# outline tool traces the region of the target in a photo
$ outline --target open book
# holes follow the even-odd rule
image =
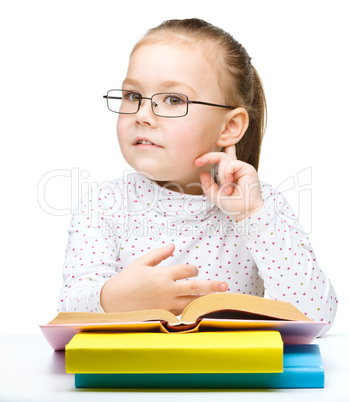
[[[279,330],[285,344],[304,344],[311,343],[323,328],[326,322],[315,322],[306,316],[290,303],[248,295],[231,293],[214,293],[200,297],[189,303],[182,313],[180,321],[175,315],[168,311],[159,309],[144,310],[118,313],[59,313],[52,321],[45,325],[39,325],[48,341],[55,350],[61,350],[76,333],[83,331],[99,331],[128,332],[133,331],[178,332],[183,333],[187,332],[225,330]]]

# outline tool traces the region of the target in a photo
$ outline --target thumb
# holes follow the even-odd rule
[[[172,243],[171,243],[166,246],[152,250],[145,255],[139,258],[132,263],[131,266],[134,264],[141,265],[155,266],[157,265],[162,261],[166,259],[170,256],[171,256],[175,248],[174,244]]]

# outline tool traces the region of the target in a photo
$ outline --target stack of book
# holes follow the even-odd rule
[[[219,293],[201,297],[192,302],[183,313],[180,321],[171,313],[161,310],[145,310],[136,312],[104,314],[84,313],[61,313],[49,324],[40,326],[48,341],[55,350],[66,349],[66,373],[75,373],[75,387],[80,388],[282,388],[324,388],[324,371],[318,345],[311,343],[326,323],[312,321],[289,303],[238,294],[223,294]]]

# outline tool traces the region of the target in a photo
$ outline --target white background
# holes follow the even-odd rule
[[[129,53],[133,45],[148,29],[166,19],[195,17],[202,18],[227,30],[245,46],[263,80],[268,104],[268,127],[262,149],[259,176],[264,181],[278,188],[293,177],[297,188],[284,193],[307,230],[319,262],[329,275],[340,300],[339,308],[332,332],[348,332],[347,310],[349,306],[348,241],[348,185],[347,172],[349,131],[347,121],[349,110],[348,1],[219,1],[101,1],[14,1],[0,2],[1,72],[0,76],[1,184],[1,269],[0,284],[1,332],[39,332],[38,325],[49,321],[56,315],[70,216],[48,213],[38,203],[38,184],[46,174],[58,176],[48,181],[44,189],[46,204],[59,210],[71,208],[92,183],[101,183],[122,176],[122,171],[131,169],[122,158],[115,131],[116,115],[108,111],[103,96],[108,89],[119,87],[126,71]],[[299,180],[305,180],[304,193],[299,193],[297,174],[305,170]]]

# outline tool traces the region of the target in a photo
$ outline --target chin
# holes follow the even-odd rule
[[[135,165],[131,165],[133,169],[144,176],[145,176],[151,180],[155,180],[156,181],[161,180],[165,180],[162,175],[161,172],[158,172],[158,169],[150,168],[148,168],[144,166]]]
[[[130,166],[136,171],[152,180],[157,180],[155,181],[162,180],[160,181],[168,180],[168,176],[164,171],[164,169],[158,166],[154,166],[154,161],[145,161],[148,163],[138,163],[141,161],[137,161],[134,164],[135,161],[127,161]]]

